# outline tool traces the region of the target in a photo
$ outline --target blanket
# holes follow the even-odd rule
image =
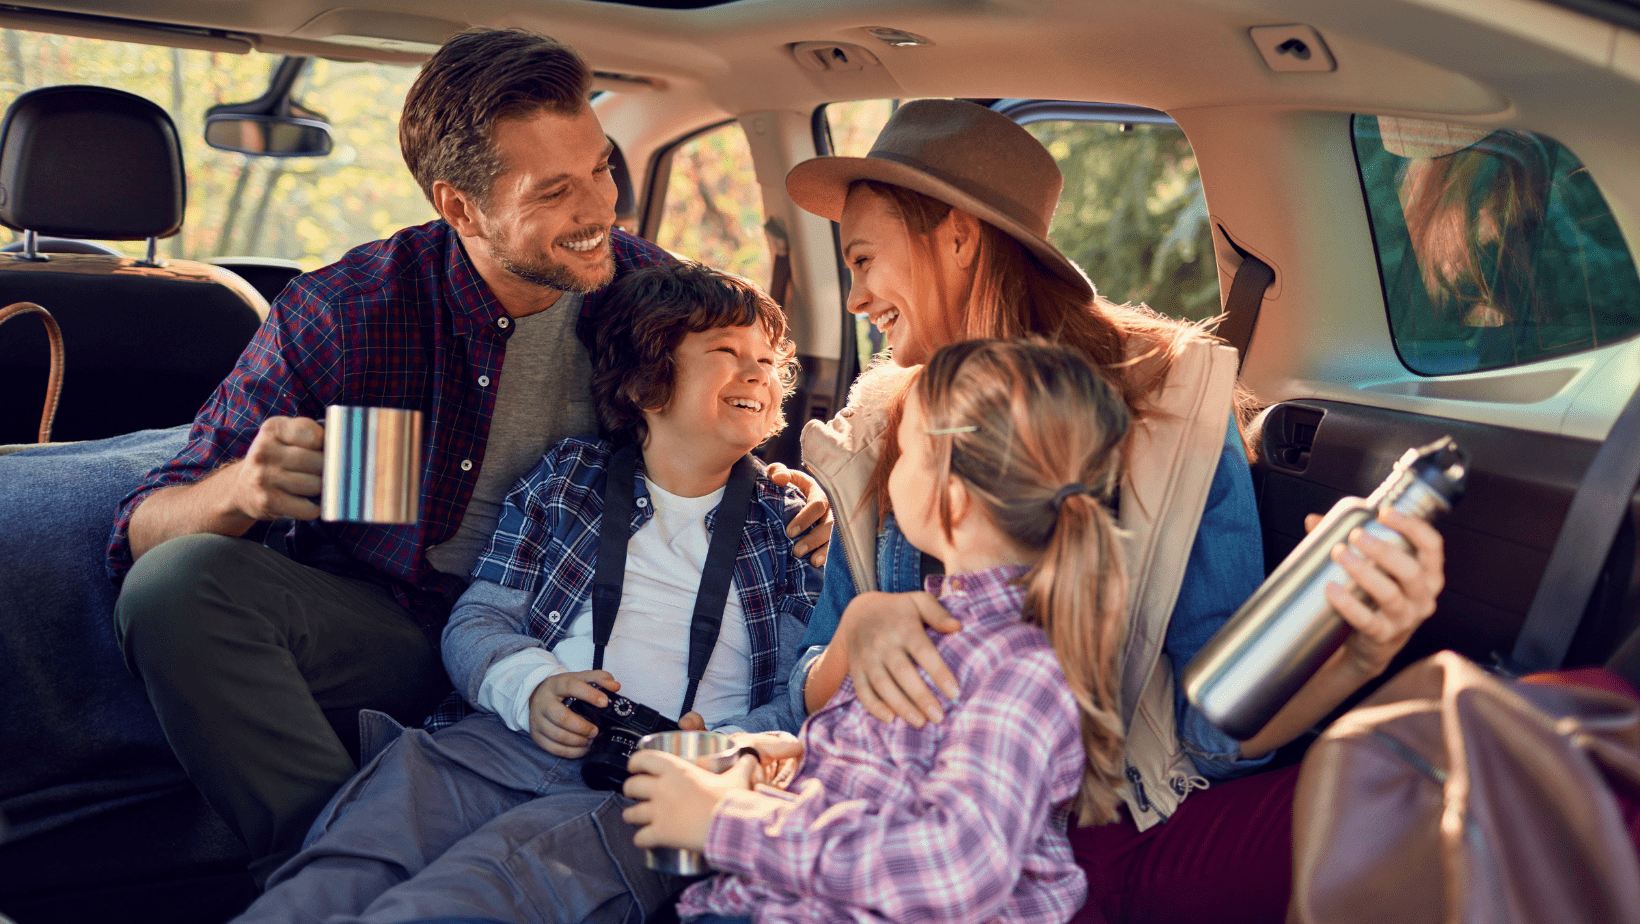
[[[189,785],[165,740],[141,683],[128,671],[115,637],[112,614],[117,591],[105,571],[105,549],[117,503],[153,468],[181,451],[188,427],[142,431],[108,439],[32,449],[0,457],[0,704],[0,813],[7,823],[6,841],[13,842],[114,809],[167,795]]]

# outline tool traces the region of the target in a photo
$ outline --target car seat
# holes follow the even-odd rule
[[[615,225],[631,234],[637,234],[639,217],[636,202],[635,189],[631,174],[621,149],[614,139],[610,138],[611,149],[610,154],[611,176],[617,189],[617,199],[614,207],[616,215]]]
[[[44,306],[60,324],[66,349],[66,368],[53,438],[62,441],[95,439],[147,428],[170,427],[190,421],[229,371],[267,313],[268,303],[251,285],[227,270],[188,260],[158,261],[156,239],[177,234],[185,212],[185,182],[180,145],[173,121],[161,107],[125,91],[89,86],[60,86],[33,90],[18,97],[0,122],[0,224],[24,233],[20,252],[0,254],[0,306],[26,300]],[[48,353],[43,328],[17,323],[0,333],[0,444],[33,441],[45,393]],[[147,258],[141,260],[100,254],[48,252],[38,246],[40,235],[113,241],[148,240]]]
[[[206,263],[226,269],[250,283],[264,298],[271,305],[289,282],[304,272],[300,264],[293,260],[271,257],[228,256],[210,258]]]

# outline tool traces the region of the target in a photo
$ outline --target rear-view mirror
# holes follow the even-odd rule
[[[211,147],[252,155],[279,157],[307,157],[328,155],[332,149],[332,138],[328,124],[318,120],[294,117],[232,113],[208,115],[205,130],[205,140]]]

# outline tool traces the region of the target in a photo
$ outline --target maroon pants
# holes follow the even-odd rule
[[[1097,827],[1071,827],[1070,839],[1077,861],[1088,876],[1089,898],[1071,924],[1127,924],[1141,922],[1216,922],[1220,924],[1277,924],[1285,920],[1292,877],[1292,828],[1293,800],[1299,767],[1292,766],[1213,786],[1188,797],[1168,821],[1140,833],[1128,819]],[[1625,681],[1605,670],[1587,668],[1532,676],[1532,682],[1580,684],[1640,698]],[[1613,789],[1636,843],[1640,846],[1640,792],[1621,785]]]
[[[1264,924],[1284,921],[1291,883],[1293,794],[1299,768],[1292,766],[1216,785],[1187,797],[1169,820],[1140,833],[1128,819],[1101,826],[1071,828],[1070,839],[1078,863],[1088,875],[1089,898],[1071,924],[1118,924],[1122,922],[1210,922]]]

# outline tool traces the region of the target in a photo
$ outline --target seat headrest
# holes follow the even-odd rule
[[[611,145],[610,158],[611,174],[617,189],[617,198],[615,209],[617,222],[630,221],[637,219],[636,201],[633,181],[620,147],[610,138]]]
[[[103,240],[136,240],[174,235],[181,227],[185,208],[185,183],[180,145],[174,124],[164,109],[136,95],[113,89],[87,86],[62,86],[37,89],[23,94],[12,103],[0,124],[0,223],[15,230],[29,230],[45,235]]]

